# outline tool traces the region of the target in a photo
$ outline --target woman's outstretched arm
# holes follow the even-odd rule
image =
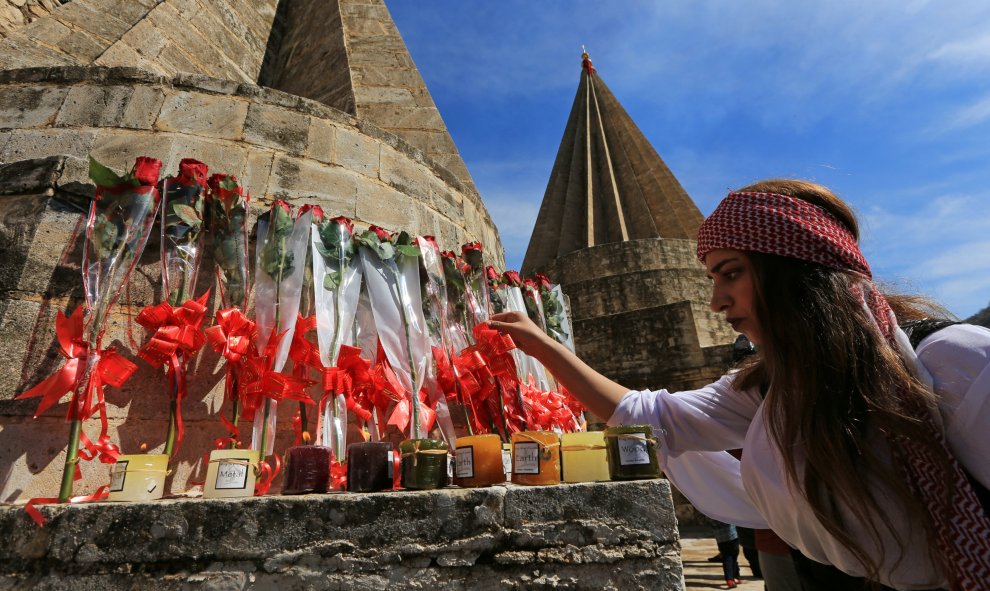
[[[490,324],[493,328],[508,334],[522,351],[539,360],[556,379],[595,414],[606,420],[611,417],[620,401],[629,389],[610,380],[593,369],[562,345],[550,337],[522,312],[505,312],[492,316]]]

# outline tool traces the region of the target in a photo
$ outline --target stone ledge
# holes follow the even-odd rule
[[[106,589],[176,589],[208,583],[226,588],[459,589],[561,588],[566,589],[678,589],[681,572],[678,537],[669,484],[665,479],[536,487],[500,486],[478,489],[266,497],[231,500],[174,499],[150,503],[99,503],[41,507],[49,525],[38,529],[20,507],[0,507],[0,534],[6,542],[0,550],[0,587],[65,589],[98,582]]]

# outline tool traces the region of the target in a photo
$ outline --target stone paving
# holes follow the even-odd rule
[[[727,589],[723,578],[720,564],[708,562],[708,558],[718,553],[716,542],[704,528],[692,528],[681,529],[682,562],[687,590]],[[735,588],[739,591],[764,591],[763,580],[754,578],[744,557],[740,553],[739,557],[742,575],[742,583]]]

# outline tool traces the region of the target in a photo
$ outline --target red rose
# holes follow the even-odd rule
[[[281,207],[286,214],[291,214],[291,205],[285,201],[280,199],[276,199],[273,205]]]
[[[470,253],[475,252],[481,253],[483,249],[481,242],[473,242],[462,245],[462,256],[468,257]]]
[[[305,204],[297,211],[297,219],[309,211],[313,212],[314,219],[318,221],[323,221],[324,213],[322,209],[319,205]]]
[[[526,278],[523,282],[523,284],[527,287],[535,289],[539,289],[537,284],[534,280],[533,278]]]
[[[542,289],[548,291],[551,289],[552,285],[549,279],[544,273],[538,273],[535,275],[535,279]]]
[[[378,237],[381,242],[385,242],[390,240],[392,234],[388,231],[382,228],[375,225],[370,225],[369,230],[375,233]]]
[[[430,235],[423,235],[425,236],[420,236],[415,239],[415,243],[419,246],[423,246],[420,242],[421,240],[427,245],[435,252],[439,252],[439,247],[437,242],[434,236]]]
[[[503,273],[503,278],[504,282],[516,287],[521,287],[522,283],[520,276],[518,272],[513,270],[508,270]]]
[[[338,225],[347,227],[348,234],[353,235],[354,226],[352,221],[348,218],[344,216],[338,216],[331,219],[330,221]]]
[[[134,178],[143,186],[155,186],[158,182],[162,162],[157,159],[143,156],[137,158],[131,173]]]
[[[185,158],[180,161],[178,181],[184,186],[199,185],[205,188],[207,185],[207,177],[208,169],[207,165],[197,160],[190,158]]]
[[[486,268],[487,277],[489,281],[497,282],[499,278],[499,274],[493,266],[489,265]]]

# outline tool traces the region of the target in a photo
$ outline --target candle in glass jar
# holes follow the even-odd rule
[[[419,490],[442,488],[447,485],[447,447],[445,441],[432,439],[415,439],[400,442],[401,462],[401,483],[403,488]]]
[[[160,499],[163,495],[169,456],[164,454],[135,454],[119,456],[111,471],[111,481],[108,498],[112,501],[147,501]]]
[[[604,433],[600,431],[565,433],[561,435],[561,449],[562,481],[571,483],[582,482],[605,481],[610,480]]]
[[[394,454],[392,442],[361,442],[348,445],[347,450],[347,490],[354,492],[370,492],[391,489],[394,481]]]
[[[454,484],[464,487],[480,487],[505,482],[505,475],[502,457],[502,442],[500,437],[494,433],[457,437],[454,464]]]
[[[559,484],[560,480],[560,438],[556,433],[547,431],[524,431],[511,434],[512,450],[512,482],[517,484],[534,485]]]
[[[259,459],[259,454],[257,450],[238,449],[212,450],[210,457],[204,490],[204,498],[220,498],[249,497],[254,495],[256,474],[255,469]]]
[[[330,447],[313,445],[300,445],[288,449],[286,454],[285,473],[282,490],[282,494],[326,493],[330,486],[332,451]]]
[[[656,443],[653,437],[652,428],[647,425],[631,425],[608,428],[605,433],[610,475],[613,480],[624,480],[658,478],[660,474],[658,461],[656,455]]]

